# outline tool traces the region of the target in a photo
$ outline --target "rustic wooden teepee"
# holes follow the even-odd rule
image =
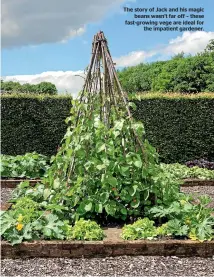
[[[111,124],[111,116],[110,116],[112,109],[115,109],[117,113],[121,109],[126,109],[129,120],[131,121],[133,120],[126,94],[123,90],[117,75],[116,69],[109,50],[107,41],[102,31],[99,31],[94,37],[92,44],[92,52],[91,61],[88,67],[87,73],[81,94],[79,98],[79,102],[89,103],[91,106],[91,112],[93,112],[93,98],[99,94],[100,100],[100,120],[109,127]],[[143,145],[140,139],[133,128],[133,134],[135,139],[143,151]],[[81,113],[79,110],[78,114],[76,124],[77,125]]]
[[[104,124],[110,128],[113,124],[112,120],[114,120],[111,116],[111,112],[114,110],[120,119],[119,111],[125,110],[129,121],[132,123],[133,119],[129,106],[128,98],[126,94],[123,90],[117,75],[115,64],[112,59],[109,49],[108,44],[103,32],[99,31],[94,37],[92,44],[92,54],[90,63],[87,69],[85,80],[81,93],[79,94],[78,101],[81,103],[87,103],[90,107],[87,111],[87,113],[83,110],[79,108],[77,113],[75,127],[78,125],[80,117],[84,117],[85,116],[90,117],[94,111],[94,102],[95,98],[99,98],[100,114],[100,119]],[[144,160],[146,160],[146,154],[144,151],[142,140],[137,134],[134,128],[131,129],[130,138],[135,143],[137,148],[140,148],[144,157]],[[73,157],[70,168],[68,172],[67,180],[69,180],[71,175],[73,172],[75,164],[75,155]]]

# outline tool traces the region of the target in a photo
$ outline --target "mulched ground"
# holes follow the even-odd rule
[[[115,257],[85,259],[54,258],[50,259],[37,258],[29,259],[16,259],[18,260],[6,259],[2,260],[1,265],[1,277],[12,276],[23,276],[27,277],[34,276],[102,276],[177,276],[214,276],[214,258],[205,258],[207,259],[196,257],[187,258],[152,256],[121,256]],[[182,191],[187,193],[208,194],[213,198],[212,206],[214,207],[214,187],[200,186],[193,187],[182,187]],[[1,189],[1,202],[5,203],[10,198],[12,189]]]
[[[38,258],[23,260],[22,259],[16,260],[3,260],[1,266],[1,276],[26,276],[24,277],[33,276],[108,276],[201,276],[214,276],[214,259],[209,258],[205,259],[196,257],[192,258],[163,257],[143,256],[131,257],[133,256],[124,256],[120,257],[99,258],[87,259],[74,259],[60,258],[44,259]]]

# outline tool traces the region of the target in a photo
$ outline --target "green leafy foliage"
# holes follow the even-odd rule
[[[26,153],[25,155],[11,156],[5,155],[1,155],[1,176],[4,177],[18,177],[37,178],[41,177],[44,175],[48,168],[48,158],[45,156],[34,152],[32,153]]]
[[[116,114],[113,110],[111,117],[114,119],[109,128],[98,119],[99,107],[95,101],[94,114],[90,117],[84,117],[79,125],[75,127],[73,123],[75,119],[77,109],[80,108],[83,112],[91,107],[90,106],[79,104],[77,100],[72,103],[71,115],[66,121],[72,123],[68,128],[61,146],[56,156],[52,157],[52,165],[48,170],[46,176],[42,178],[42,183],[37,185],[33,188],[29,187],[27,182],[20,184],[14,192],[12,201],[17,202],[17,198],[24,197],[30,198],[40,204],[40,209],[55,214],[61,222],[69,219],[72,224],[80,218],[90,219],[94,219],[102,223],[106,222],[110,219],[125,221],[143,214],[157,201],[160,203],[166,204],[174,199],[178,190],[178,182],[175,180],[170,180],[157,163],[158,157],[157,153],[147,140],[143,139],[143,155],[141,147],[135,145],[130,137],[133,131],[137,133],[139,137],[143,137],[144,133],[144,125],[140,122],[131,122],[124,116],[124,112],[120,111],[120,119],[116,119]],[[52,234],[46,230],[44,234],[50,237],[57,236],[57,234]],[[72,171],[74,159],[75,159],[75,170]],[[60,231],[58,235],[61,236]]]
[[[201,241],[210,240],[214,238],[214,228],[213,230],[214,222],[214,218],[212,215],[213,209],[206,206],[213,200],[207,196],[199,196],[197,199],[195,196],[180,194],[179,197],[179,201],[174,201],[168,206],[156,206],[150,209],[150,213],[152,214],[152,218],[156,217],[159,218],[168,218],[167,226],[165,234],[176,236],[184,236],[188,237],[193,240],[197,240]]]
[[[59,204],[61,200],[72,213],[72,219],[77,220],[81,217],[101,220],[102,223],[110,218],[126,220],[132,216],[136,217],[143,213],[154,202],[153,195],[162,203],[167,203],[169,199],[173,199],[178,191],[178,182],[168,178],[157,164],[158,155],[154,148],[145,140],[143,145],[145,153],[145,158],[143,157],[141,149],[135,147],[130,137],[131,130],[134,130],[141,138],[144,134],[144,128],[142,122],[134,122],[131,124],[121,115],[123,119],[115,120],[108,129],[98,118],[97,105],[94,109],[94,114],[90,117],[85,117],[81,124],[76,127],[73,126],[75,111],[80,105],[77,101],[73,101],[74,106],[71,110],[71,117],[66,120],[71,122],[71,126],[67,129],[62,146],[57,154],[52,160],[52,166],[47,173],[47,178],[43,178],[43,183],[48,185],[55,189],[53,193],[48,194],[45,200],[50,204]],[[75,170],[70,174],[72,170],[72,161],[75,156]],[[82,107],[84,110],[90,108],[86,106]],[[112,112],[112,118],[116,114]],[[163,191],[168,191],[164,195]]]
[[[15,209],[22,209],[27,211],[28,209],[30,213],[31,208],[33,210],[34,210],[38,208],[39,207],[39,203],[36,202],[30,198],[29,198],[26,196],[23,197],[21,197],[17,199],[16,200],[15,204],[12,206],[14,210]]]
[[[45,211],[43,203],[39,204],[27,197],[22,197],[13,205],[11,210],[1,212],[1,236],[5,239],[9,241],[13,245],[21,243],[22,241],[40,239],[59,239],[94,240],[102,240],[104,236],[103,230],[99,226],[96,222],[90,221],[86,221],[82,219],[75,223],[73,227],[70,225],[69,220],[61,220],[60,217],[52,213],[53,212],[57,211],[57,207],[52,207],[52,210],[49,206]]]
[[[180,163],[169,164],[165,164],[161,163],[160,166],[161,168],[172,176],[172,178],[181,179],[191,178],[195,178],[205,180],[213,180],[214,178],[214,170],[209,170],[205,168],[201,168],[197,166],[195,166],[190,168],[184,165],[178,164]]]
[[[142,219],[138,219],[135,223],[127,225],[126,225],[122,228],[122,232],[121,237],[126,240],[146,239],[153,239],[156,235],[156,228],[154,225],[154,221],[147,219],[149,218],[144,218]]]
[[[198,54],[194,56],[185,56],[183,52],[166,61],[159,61],[147,64],[143,63],[136,66],[125,68],[118,72],[121,83],[125,90],[130,93],[154,91],[159,91],[163,93],[167,92],[171,92],[194,93],[207,91],[214,92],[214,59],[213,40],[211,40],[204,52]]]
[[[5,239],[12,243],[12,245],[20,243],[25,240],[44,239],[62,239],[66,238],[68,231],[71,227],[69,224],[69,221],[62,221],[56,214],[52,214],[50,209],[47,206],[47,209],[44,209],[44,204],[36,202],[28,197],[24,196],[16,200],[16,204],[12,205],[12,209],[1,213],[1,236]]]
[[[188,229],[189,229],[187,225],[186,224],[182,224],[180,220],[176,219],[174,219],[167,222],[166,234],[168,235],[172,235],[176,237],[180,237],[184,236],[184,237],[188,235]]]
[[[158,227],[154,226],[154,221],[150,220],[147,218],[137,220],[135,223],[129,225],[125,225],[122,230],[122,238],[127,240],[146,239],[154,239],[158,237],[166,237],[168,236],[176,238],[189,238],[192,240],[197,240],[201,242],[214,239],[214,219],[211,213],[214,210],[206,206],[212,201],[209,197],[205,196],[201,196],[196,199],[195,197],[186,195],[180,194],[180,200],[174,201],[167,207],[161,206],[156,206],[150,209],[149,213],[152,214],[152,218],[155,219],[155,217],[160,219],[163,218],[168,221]]]
[[[17,201],[17,206],[13,205],[11,210],[6,211],[1,213],[1,233],[2,237],[12,243],[12,245],[20,243],[24,240],[30,240],[39,238],[39,232],[33,230],[33,224],[36,220],[42,216],[42,212],[38,209],[37,209],[39,205],[37,203],[26,197],[24,197]]]
[[[168,235],[168,231],[167,226],[169,224],[166,223],[162,224],[163,225],[157,227],[156,230],[156,235],[161,238],[162,237],[164,237]]]
[[[42,82],[38,84],[32,84],[26,83],[22,85],[18,82],[9,81],[5,81],[1,80],[1,90],[5,93],[20,93],[41,94],[57,95],[57,90],[55,85],[50,82]]]
[[[67,239],[74,240],[87,240],[91,241],[96,240],[103,240],[104,236],[104,233],[102,229],[95,221],[81,219],[77,221],[76,221],[73,227],[69,230],[69,234],[67,235]]]
[[[29,197],[33,200],[38,201],[36,202],[41,202],[43,198],[44,194],[44,189],[45,189],[43,184],[39,184],[39,183],[34,187],[31,186],[29,181],[22,181],[24,182],[20,182],[13,191],[12,194],[12,198],[11,202],[16,202],[16,200],[18,200],[23,197]]]
[[[63,239],[66,237],[64,233],[64,230],[67,226],[67,222],[62,222],[64,221],[59,220],[58,216],[50,213],[42,217],[41,220],[36,222],[36,224],[37,230],[41,230],[42,233],[44,237],[44,239]],[[40,223],[41,225],[38,224]]]

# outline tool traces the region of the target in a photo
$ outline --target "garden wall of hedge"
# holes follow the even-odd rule
[[[2,123],[1,127],[2,141],[2,154],[14,155],[23,154],[27,152],[31,152],[35,151],[48,156],[55,154],[58,146],[65,132],[67,127],[64,121],[69,114],[71,106],[71,97],[67,96],[62,97],[56,96],[29,96],[27,95],[23,96],[10,95],[6,96],[2,96],[1,102],[2,106]]]
[[[214,94],[203,94],[188,96],[174,95],[176,96],[148,94],[144,95],[132,100],[136,103],[137,109],[133,116],[144,122],[147,138],[159,151],[162,161],[169,163],[176,162],[184,162],[188,160],[205,157],[210,160],[214,160]],[[49,156],[55,153],[58,146],[66,130],[65,118],[69,115],[71,104],[71,97],[67,96],[42,96],[19,96],[10,95],[2,97],[2,153],[12,155],[22,154],[35,151]]]
[[[137,106],[137,110],[134,112],[134,116],[138,119],[143,121],[145,128],[147,137],[151,144],[156,147],[163,161],[168,163],[177,162],[184,162],[190,160],[204,157],[210,160],[214,160],[214,94],[201,94],[195,95],[176,95],[172,96],[167,94],[142,96],[135,100],[134,101]]]

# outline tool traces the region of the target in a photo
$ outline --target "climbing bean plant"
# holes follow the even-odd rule
[[[31,192],[31,188],[23,188],[16,193],[16,197],[26,195],[43,202],[44,207],[57,207],[54,212],[64,219],[68,218],[72,221],[78,220],[81,217],[95,219],[103,223],[113,219],[126,221],[138,216],[142,216],[153,206],[158,203],[165,205],[173,200],[178,192],[178,182],[170,178],[158,165],[158,155],[155,149],[151,146],[147,140],[143,140],[143,150],[134,143],[133,139],[130,135],[133,129],[141,139],[145,135],[143,123],[134,121],[131,123],[124,112],[120,112],[120,119],[116,119],[116,112],[112,111],[113,124],[109,127],[102,123],[99,117],[99,101],[95,102],[93,114],[89,117],[82,118],[77,126],[70,124],[64,137],[61,147],[56,156],[52,157],[52,165],[49,169],[46,175],[42,180],[42,189],[40,184]],[[67,123],[74,122],[77,111],[87,112],[91,105],[83,105],[77,100],[73,100],[71,112],[71,116],[67,118]],[[59,204],[67,209],[58,211]]]

